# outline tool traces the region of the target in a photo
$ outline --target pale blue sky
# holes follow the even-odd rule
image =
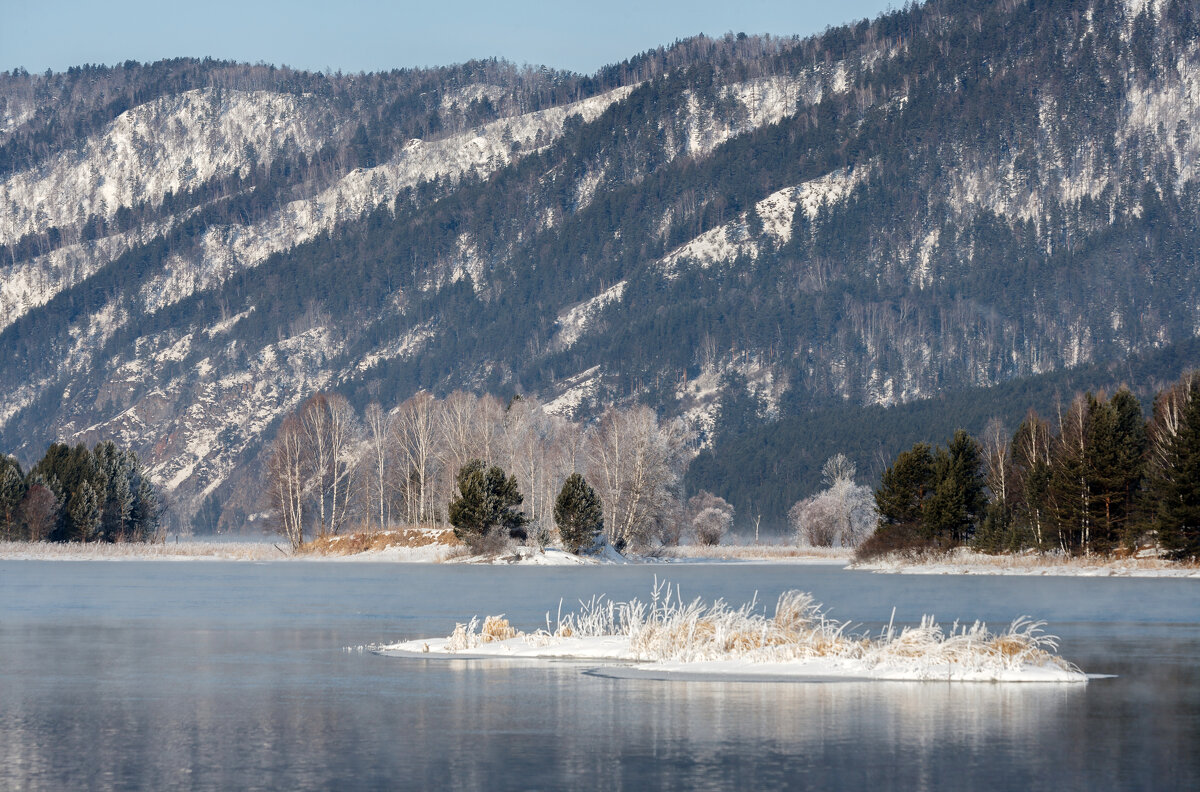
[[[0,0],[0,69],[59,70],[83,63],[117,63],[128,59],[146,61],[179,56],[203,56],[350,72],[457,63],[471,58],[499,56],[515,62],[546,65],[588,73],[652,47],[702,32],[711,35],[735,32],[807,35],[844,22],[873,16],[900,3],[877,0],[816,1],[812,0],[671,0],[664,2],[613,0],[598,3],[445,1],[387,2],[380,0],[203,0],[184,3],[159,0]]]

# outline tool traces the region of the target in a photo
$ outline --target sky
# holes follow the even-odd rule
[[[0,0],[0,71],[22,67],[31,72],[58,71],[83,63],[106,64],[187,56],[287,65],[302,69],[353,72],[442,65],[495,56],[513,61],[588,73],[659,45],[700,33],[719,35],[729,31],[787,36],[812,34],[829,26],[876,15],[900,3],[881,0],[661,0],[611,0],[599,3],[457,0],[450,2],[385,2],[381,0],[206,0],[183,3],[172,0]]]

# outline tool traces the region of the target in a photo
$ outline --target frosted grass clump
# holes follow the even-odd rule
[[[548,650],[546,656],[589,656],[589,649],[606,658],[669,664],[728,662],[781,664],[820,661],[828,668],[859,669],[866,675],[884,678],[927,679],[1002,679],[1024,670],[1035,669],[1084,678],[1078,668],[1058,656],[1058,637],[1043,633],[1044,623],[1020,617],[1001,632],[991,632],[983,622],[944,628],[927,615],[916,625],[896,629],[892,623],[876,637],[850,632],[850,622],[831,620],[809,593],[792,590],[781,594],[771,616],[759,609],[756,598],[736,609],[720,599],[708,605],[698,598],[684,601],[678,588],[656,581],[650,601],[615,602],[600,595],[581,603],[578,612],[547,618],[547,627],[532,633],[518,632],[501,616],[459,624],[442,649],[448,653],[466,651],[501,642]],[[572,644],[579,647],[578,654],[568,651]]]

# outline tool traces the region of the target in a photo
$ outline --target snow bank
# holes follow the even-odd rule
[[[771,618],[758,611],[755,601],[734,610],[721,599],[709,605],[698,599],[686,603],[670,585],[656,583],[650,602],[615,603],[601,596],[581,604],[580,612],[559,617],[555,626],[547,613],[547,628],[529,634],[515,630],[502,615],[458,624],[449,638],[416,640],[371,648],[380,654],[400,656],[546,658],[632,662],[638,675],[732,676],[749,678],[922,680],[1086,683],[1087,675],[1057,655],[1057,638],[1042,632],[1043,623],[1018,618],[1003,632],[991,633],[982,622],[944,629],[928,616],[917,625],[896,629],[892,624],[876,638],[848,632],[849,623],[830,620],[809,594],[792,590],[781,595]]]

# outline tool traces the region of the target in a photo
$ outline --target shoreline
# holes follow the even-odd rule
[[[1153,558],[1068,557],[1040,554],[993,556],[959,550],[942,557],[915,560],[894,557],[856,563],[847,552],[776,545],[680,546],[647,556],[609,557],[599,560],[549,548],[544,552],[529,547],[494,557],[467,557],[456,555],[457,548],[443,544],[397,545],[357,552],[293,552],[271,541],[215,541],[189,539],[153,544],[86,544],[0,541],[0,561],[186,561],[342,563],[375,563],[543,566],[649,565],[654,566],[736,564],[742,565],[837,566],[849,571],[880,574],[1148,578],[1200,579],[1200,566]]]
[[[847,569],[878,574],[923,575],[1036,576],[1071,577],[1165,578],[1200,579],[1200,566],[1151,557],[1110,558],[1106,557],[1073,557],[1043,554],[987,555],[959,548],[943,556],[917,560],[892,557],[848,564]]]

